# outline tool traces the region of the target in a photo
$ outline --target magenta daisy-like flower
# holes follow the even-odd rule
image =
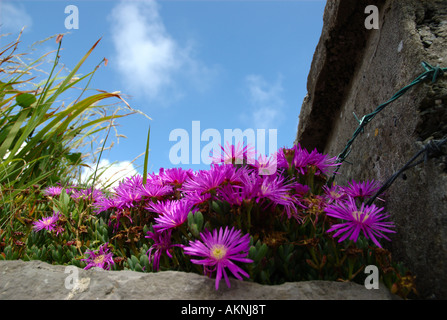
[[[323,190],[325,194],[326,199],[328,200],[328,203],[332,203],[340,201],[347,199],[348,196],[345,191],[345,188],[341,186],[337,185],[334,185],[330,187],[326,186],[323,186]]]
[[[156,223],[153,227],[156,231],[160,232],[171,229],[175,228],[183,224],[187,219],[190,212],[194,213],[197,209],[189,202],[184,200],[173,200],[162,202],[152,203],[145,209],[155,212],[160,215],[154,219]]]
[[[232,185],[225,185],[220,191],[219,195],[219,199],[227,202],[231,205],[240,206],[244,203],[248,203],[255,199],[256,195],[256,190],[253,188],[257,185],[252,184],[248,184],[241,187],[236,187]]]
[[[358,182],[354,181],[350,182],[348,186],[344,188],[344,192],[348,195],[354,198],[361,198],[363,199],[368,198],[372,196],[379,190],[381,186],[380,186],[379,182],[372,180],[370,181]]]
[[[229,184],[234,185],[240,185],[244,182],[242,181],[244,177],[245,176],[250,173],[250,169],[249,171],[246,167],[241,167],[239,168],[234,166],[230,164],[223,164],[221,165],[212,165],[210,170],[213,171],[218,171],[222,173],[223,177],[223,181],[221,185],[221,186]]]
[[[307,164],[316,168],[315,174],[319,175],[321,174],[325,175],[329,174],[329,168],[339,166],[340,164],[341,163],[336,163],[337,158],[335,157],[331,157],[327,155],[319,153],[316,148],[315,150],[314,150],[310,153],[308,153],[307,160]]]
[[[52,231],[56,230],[57,224],[58,219],[59,221],[59,213],[55,213],[51,216],[42,218],[38,220],[33,223],[33,229],[36,233],[37,232],[44,229],[48,231]]]
[[[87,270],[91,268],[92,267],[98,267],[106,270],[110,270],[111,267],[114,263],[113,257],[113,253],[109,252],[108,243],[103,244],[99,249],[95,251],[89,250],[86,251],[85,255],[88,255],[88,257],[80,260],[87,262],[87,266],[83,269]]]
[[[203,194],[208,193],[215,194],[217,190],[222,184],[226,179],[226,172],[220,169],[219,170],[219,166],[215,166],[208,170],[201,170],[195,174],[192,178],[186,180],[180,190],[186,192],[198,192],[203,195]]]
[[[134,189],[138,189],[143,183],[143,177],[140,175],[133,175],[135,176],[123,178],[125,179],[118,184],[123,188]]]
[[[113,223],[113,231],[115,232],[118,230],[123,219],[121,218],[126,218],[131,222],[129,223],[133,223],[133,221],[129,210],[121,209],[119,210],[117,210],[116,214],[113,214],[110,216],[110,220],[108,225],[111,226]]]
[[[291,148],[282,148],[278,151],[277,156],[277,164],[279,168],[282,168],[287,170],[294,166],[297,171],[301,174],[306,174],[307,170],[307,166],[309,163],[309,154],[307,150],[301,148],[300,144],[296,144]]]
[[[161,168],[159,174],[161,180],[166,184],[171,185],[175,187],[180,187],[187,179],[192,177],[193,175],[193,170],[191,169],[186,170],[181,168],[173,168],[165,169]]]
[[[63,188],[59,186],[50,186],[43,191],[44,195],[48,196],[53,197],[59,196],[61,193]]]
[[[230,145],[227,140],[225,147],[221,146],[221,154],[213,155],[212,159],[212,163],[217,164],[221,163],[228,164],[243,164],[244,160],[248,163],[254,163],[255,152],[253,147],[249,145],[244,146],[239,141],[237,145]]]
[[[332,158],[327,155],[319,153],[316,149],[309,153],[306,149],[302,148],[300,144],[295,144],[292,148],[288,149],[284,148],[280,150],[277,154],[278,160],[278,167],[288,169],[289,169],[292,164],[298,172],[303,175],[307,174],[309,167],[310,166],[315,168],[315,174],[319,175],[322,174],[329,175],[329,168],[334,167],[340,165],[339,163],[336,163],[336,157]]]
[[[76,187],[74,187],[70,189],[70,197],[76,201],[78,200],[91,201],[95,202],[96,201],[104,197],[103,191],[96,189],[89,188],[85,189]]]
[[[59,234],[64,232],[66,230],[61,226],[57,225],[55,228],[56,235],[60,235]]]
[[[188,202],[192,205],[199,205],[205,203],[207,203],[211,198],[211,194],[208,193],[203,195],[198,192],[188,192],[190,193],[185,193],[183,200]]]
[[[290,205],[290,191],[293,190],[294,184],[286,181],[285,177],[281,176],[259,176],[258,180],[257,193],[257,203],[265,199],[268,199],[277,205]]]
[[[114,190],[116,195],[116,200],[120,207],[124,207],[131,208],[139,204],[142,199],[141,189],[142,185],[142,177],[138,175],[126,178],[121,182],[119,184]]]
[[[294,155],[295,149],[293,148],[288,148],[284,147],[279,149],[276,153],[277,164],[278,168],[283,169],[289,169],[291,163],[292,163]]]
[[[229,288],[231,286],[225,269],[228,268],[237,279],[242,280],[241,274],[249,279],[249,275],[240,267],[235,264],[235,262],[252,263],[253,260],[246,258],[248,254],[250,244],[250,238],[248,234],[242,236],[241,231],[233,228],[229,231],[227,226],[225,229],[213,230],[213,233],[206,230],[200,234],[201,240],[190,241],[189,246],[184,246],[184,254],[202,257],[205,258],[201,260],[191,259],[191,263],[204,265],[204,270],[206,274],[210,274],[216,270],[216,279],[215,286],[217,291],[221,279],[223,275]]]
[[[261,154],[252,166],[257,172],[260,175],[272,175],[277,173],[277,155],[275,154],[268,157],[264,155]]]
[[[353,198],[349,198],[347,201],[334,204],[326,207],[325,211],[327,215],[345,221],[341,223],[333,225],[327,232],[336,232],[333,236],[335,238],[341,236],[338,242],[341,242],[348,238],[352,241],[356,242],[361,232],[364,234],[367,239],[371,239],[379,248],[381,246],[377,238],[383,238],[390,240],[384,233],[395,233],[395,231],[389,229],[394,227],[394,222],[383,221],[389,217],[389,215],[380,213],[384,208],[379,208],[374,205],[368,206],[363,203],[359,209]]]
[[[153,184],[149,182],[146,184],[141,186],[140,190],[139,191],[140,196],[149,198],[153,200],[161,200],[166,196],[172,193],[172,187],[168,185]]]
[[[172,244],[171,239],[172,230],[168,230],[164,232],[147,232],[147,236],[144,238],[148,238],[154,241],[154,243],[151,247],[147,252],[148,257],[149,261],[153,263],[153,270],[157,271],[159,270],[160,258],[164,252],[169,258],[173,258],[169,250],[170,249],[175,246],[180,246],[176,244]]]
[[[126,189],[120,189],[122,190],[117,190],[116,193],[117,201],[121,207],[131,208],[138,205],[142,199],[142,195],[138,190]]]
[[[304,175],[307,173],[307,168],[310,163],[309,164],[310,157],[309,152],[305,149],[301,148],[300,144],[293,146],[294,152],[293,164],[297,171]]]
[[[240,206],[244,203],[248,203],[252,201],[257,201],[257,198],[259,190],[258,190],[262,177],[255,172],[251,171],[242,168],[238,170],[242,173],[240,177],[240,184],[227,184],[222,187],[219,192],[219,199],[223,200],[227,202],[232,205]]]
[[[101,197],[103,198],[96,199],[93,205],[94,210],[96,214],[109,210],[117,210],[122,209],[122,208],[115,197],[108,198],[106,197]]]

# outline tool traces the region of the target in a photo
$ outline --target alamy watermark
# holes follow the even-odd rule
[[[377,266],[373,265],[368,265],[367,267],[366,265],[364,272],[365,274],[369,274],[366,278],[364,282],[364,284],[365,288],[369,290],[372,289],[379,289],[379,271]]]
[[[364,22],[365,28],[369,30],[374,29],[379,29],[379,9],[374,5],[368,5],[365,9],[364,13],[368,15]]]
[[[65,11],[64,12],[69,15],[65,18],[64,24],[65,28],[69,30],[74,29],[79,29],[79,10],[77,6],[75,5],[69,5],[65,7]]]
[[[66,5],[64,12],[69,15],[66,17],[64,22],[65,28],[69,30],[74,29],[79,29],[79,8],[75,5]],[[366,29],[370,30],[373,29],[379,29],[379,10],[377,6],[373,5],[367,5],[365,9],[364,13],[368,15],[365,20],[364,24]]]
[[[66,289],[70,291],[66,297],[65,296],[65,300],[70,300],[74,299],[76,295],[84,292],[88,290],[89,288],[90,283],[91,279],[87,277],[79,279],[79,270],[77,267],[73,266],[67,266],[65,269],[64,273],[68,273],[71,275],[69,275],[65,278],[65,282],[64,284]]]
[[[65,284],[64,282],[65,287],[67,290],[71,290],[78,286],[79,280],[79,272],[77,267],[73,266],[67,266],[65,269],[64,273],[68,273],[71,275],[68,275],[65,279]]]
[[[175,165],[182,164],[212,164],[214,159],[221,157],[223,163],[226,156],[231,156],[223,154],[228,152],[239,153],[236,155],[236,164],[240,164],[244,161],[250,164],[254,164],[261,159],[268,159],[269,163],[269,167],[268,172],[264,171],[258,173],[263,174],[271,174],[276,171],[277,131],[277,129],[268,129],[268,157],[266,151],[266,129],[256,129],[248,128],[243,131],[240,129],[223,129],[223,139],[220,131],[209,127],[201,132],[200,121],[192,121],[191,134],[185,129],[178,128],[171,131],[169,137],[169,141],[176,142],[170,149],[169,156],[170,162]],[[234,149],[230,150],[225,149],[226,145],[233,146]],[[246,146],[238,151],[237,146]],[[250,147],[255,148],[255,151],[250,152]],[[202,147],[202,142],[208,142],[207,144]],[[243,160],[242,155],[248,156]]]

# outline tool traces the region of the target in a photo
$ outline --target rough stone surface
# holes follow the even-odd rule
[[[368,290],[363,286],[353,283],[319,281],[289,283],[273,286],[264,286],[259,284],[231,279],[231,288],[227,288],[223,279],[218,291],[215,290],[215,281],[205,276],[189,273],[169,271],[154,273],[144,273],[129,271],[107,271],[97,268],[86,270],[71,266],[67,272],[65,266],[52,265],[39,261],[32,261],[26,262],[19,260],[15,261],[0,261],[0,300],[14,300],[18,299],[29,300],[37,299],[46,300],[192,300],[392,300],[397,298],[388,291],[384,286],[380,285],[378,290]],[[74,287],[71,278],[77,271],[79,280]],[[70,290],[66,288],[66,283],[73,286]]]
[[[309,150],[315,148],[334,157],[342,152],[358,125],[353,113],[359,118],[374,111],[379,105],[387,101],[399,90],[409,84],[424,71],[420,62],[425,61],[435,66],[447,67],[447,2],[442,0],[398,0],[374,1],[380,11],[380,29],[368,30],[363,26],[367,16],[364,12],[369,1],[334,0],[327,2],[324,17],[324,25],[320,41],[317,47],[308,79],[308,93],[302,105],[296,141]],[[393,255],[393,259],[403,261],[416,277],[417,288],[422,298],[447,299],[447,291],[447,159],[444,155],[407,171],[393,184],[384,197],[386,209],[395,223],[397,232],[388,246]],[[336,181],[339,185],[351,180],[367,180],[374,179],[384,182],[410,160],[429,138],[441,139],[447,136],[447,74],[433,84],[429,81],[414,87],[399,99],[388,106],[368,124],[352,145],[352,152],[346,160],[353,164],[343,163]]]

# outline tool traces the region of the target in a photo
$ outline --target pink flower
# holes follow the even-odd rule
[[[221,163],[228,164],[243,164],[244,162],[249,163],[253,163],[255,155],[254,149],[251,145],[243,146],[239,141],[236,146],[232,145],[231,146],[227,140],[225,147],[221,146],[222,153],[215,155],[214,154],[212,159],[212,163],[217,164]]]
[[[344,200],[348,197],[346,193],[345,192],[345,188],[338,185],[333,185],[333,186],[329,188],[328,186],[323,186],[323,190],[325,194],[326,199],[328,200],[328,203],[331,203],[339,201]]]
[[[62,191],[63,188],[59,186],[51,186],[47,188],[42,192],[47,196],[54,197],[55,197],[60,195]]]
[[[53,231],[56,229],[58,218],[59,220],[59,213],[56,213],[49,217],[45,217],[33,223],[34,224],[33,229],[36,232],[41,231],[39,230],[45,229],[48,231]]]
[[[383,238],[390,240],[384,233],[395,233],[395,231],[389,229],[395,226],[392,222],[386,222],[385,219],[389,217],[387,214],[380,214],[383,208],[379,208],[374,205],[368,206],[363,203],[359,209],[354,199],[350,197],[347,201],[327,206],[325,210],[327,215],[339,219],[343,220],[343,222],[332,226],[327,232],[336,232],[333,236],[334,238],[340,236],[339,242],[341,242],[348,238],[352,241],[356,242],[361,232],[364,234],[367,239],[371,239],[378,247],[382,247],[378,241],[377,238]]]
[[[345,193],[350,196],[354,198],[359,198],[363,199],[368,198],[372,196],[379,190],[381,186],[380,186],[379,182],[372,180],[370,181],[362,182],[358,182],[354,181],[350,182],[348,186],[344,188]]]
[[[114,197],[110,198],[102,197],[103,198],[96,199],[96,200],[93,205],[94,210],[96,214],[109,210],[113,210],[122,209],[119,204],[116,197],[115,199]]]
[[[153,184],[148,181],[148,183],[144,185],[143,184],[139,190],[139,194],[143,197],[145,197],[156,200],[161,200],[166,196],[171,194],[172,192],[172,187],[167,185],[166,186],[158,184]]]
[[[99,267],[103,269],[110,270],[111,266],[114,264],[113,257],[113,253],[109,252],[108,245],[108,243],[106,243],[100,247],[98,251],[87,250],[86,255],[88,255],[88,258],[82,259],[81,260],[87,262],[87,266],[83,269],[87,270],[92,267]]]
[[[185,170],[181,168],[175,168],[165,169],[161,168],[159,174],[160,178],[163,182],[163,183],[171,185],[175,187],[180,187],[187,179],[192,177],[194,173],[193,173],[192,169],[186,170]]]
[[[89,188],[86,189],[74,187],[69,189],[70,197],[76,201],[83,200],[83,201],[87,201],[92,200],[93,202],[98,201],[105,196],[101,190]]]
[[[235,186],[228,184],[222,187],[219,193],[219,199],[223,200],[227,202],[232,205],[241,206],[244,202],[248,203],[255,200],[257,192],[258,180],[258,176],[254,174],[249,175],[244,175],[241,186]]]
[[[116,196],[116,201],[118,205],[123,208],[131,208],[138,205],[142,199],[142,195],[141,191],[143,179],[141,175],[134,175],[136,176],[126,178],[120,182],[118,186],[114,188]]]
[[[172,258],[172,254],[168,250],[175,246],[180,246],[171,243],[171,235],[172,231],[171,229],[164,232],[147,232],[148,235],[144,237],[151,239],[155,242],[147,252],[148,257],[150,262],[152,261],[154,270],[157,271],[159,270],[160,259],[163,253],[167,253],[168,257]]]
[[[241,275],[248,277],[250,276],[240,267],[235,264],[235,262],[250,263],[254,261],[245,257],[249,254],[250,238],[248,234],[242,236],[240,231],[233,228],[229,231],[227,226],[224,231],[221,227],[218,233],[215,229],[212,234],[207,229],[200,234],[202,241],[197,240],[193,242],[191,240],[188,246],[184,247],[184,254],[202,257],[204,257],[204,260],[190,259],[193,264],[203,264],[205,273],[210,274],[216,270],[216,279],[215,286],[217,291],[221,279],[223,275],[229,288],[230,284],[225,268],[228,268],[237,279],[242,280]]]
[[[150,204],[146,209],[155,212],[160,215],[154,219],[156,223],[153,227],[156,231],[160,232],[166,230],[172,229],[180,226],[186,221],[189,213],[197,211],[190,202],[183,200],[170,200],[172,201],[159,202]]]
[[[203,194],[203,195],[198,192],[188,192],[190,193],[186,193],[183,199],[188,202],[192,205],[198,205],[209,202],[209,201],[211,198],[211,194]]]
[[[336,163],[337,158],[335,157],[331,157],[327,155],[319,153],[316,148],[310,153],[308,153],[307,160],[309,166],[312,166],[316,168],[315,174],[318,175],[327,175],[331,172],[329,172],[329,168],[339,166],[340,164],[341,163]]]
[[[179,190],[186,192],[197,192],[202,195],[206,193],[216,194],[217,190],[222,184],[225,180],[225,173],[216,166],[208,170],[202,170],[198,172],[191,178],[185,181],[181,189]]]
[[[268,157],[264,155],[260,155],[253,165],[251,165],[257,172],[260,175],[273,175],[277,173],[277,158],[276,154],[269,157]]]
[[[315,149],[310,153],[305,149],[302,148],[300,144],[298,144],[289,149],[284,148],[279,150],[277,154],[278,160],[278,167],[288,169],[290,169],[292,165],[298,173],[304,175],[308,173],[309,167],[314,167],[316,176],[321,174],[326,175],[330,173],[329,170],[330,167],[334,167],[340,165],[339,163],[336,163],[336,158],[331,158],[327,155],[321,154]]]

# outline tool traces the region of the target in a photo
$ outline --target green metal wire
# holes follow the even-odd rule
[[[399,170],[390,177],[374,195],[370,198],[366,204],[368,206],[372,205],[376,198],[385,192],[393,183],[403,172],[420,164],[424,162],[425,163],[431,158],[438,157],[444,154],[441,148],[443,145],[447,143],[447,138],[439,140],[430,140],[426,146],[420,150]],[[423,154],[424,158],[415,163],[412,163]]]
[[[428,63],[423,61],[422,66],[426,71],[420,75],[415,79],[408,85],[401,89],[395,94],[386,102],[380,105],[371,113],[364,116],[359,120],[355,114],[354,115],[359,123],[359,125],[355,131],[351,139],[347,143],[346,147],[344,149],[337,157],[336,163],[339,164],[334,171],[333,177],[328,181],[332,184],[340,167],[343,162],[347,162],[346,159],[351,151],[351,147],[358,135],[364,131],[364,127],[372,121],[376,115],[380,112],[387,106],[399,98],[403,95],[410,89],[414,86],[430,78],[432,83],[435,83],[439,77],[443,76],[447,72],[447,68],[442,68],[438,66],[434,67]]]

